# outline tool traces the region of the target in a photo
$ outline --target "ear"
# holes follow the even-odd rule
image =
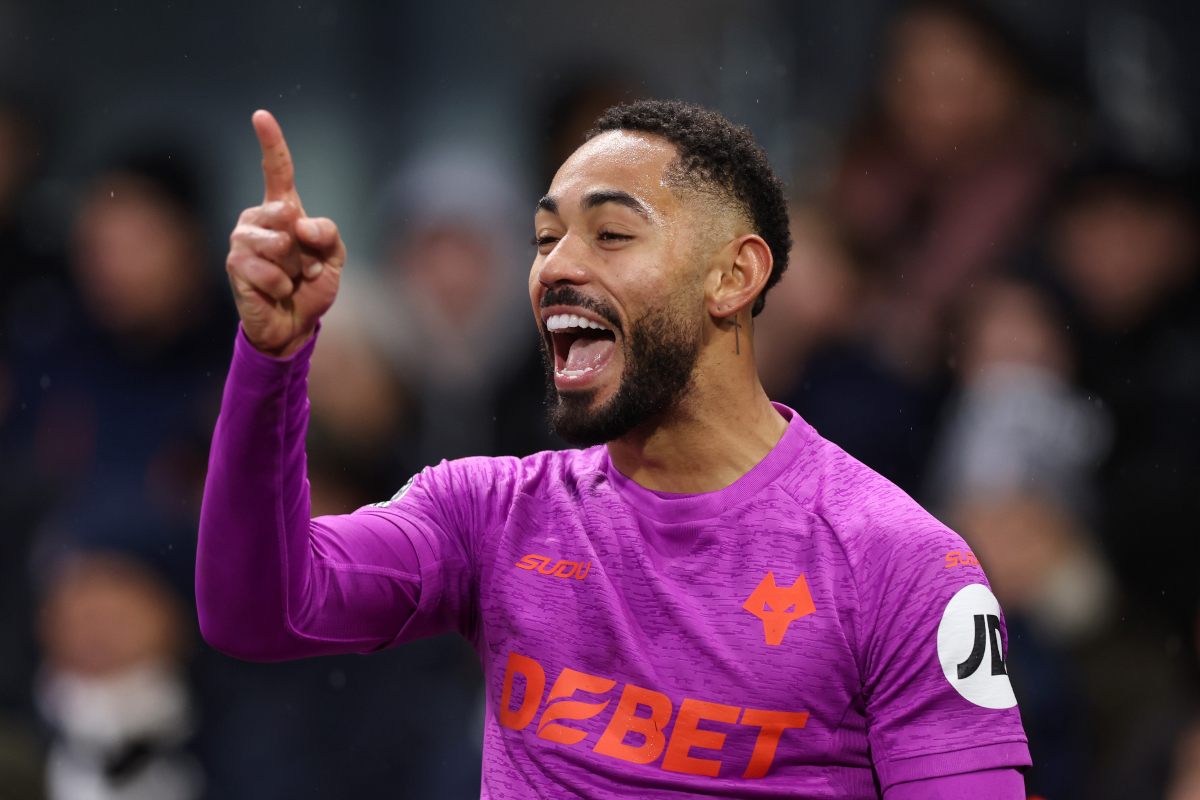
[[[752,305],[767,283],[773,267],[773,258],[770,248],[762,238],[755,234],[746,234],[735,239],[720,251],[706,287],[706,306],[710,315],[721,320],[739,313],[742,309]]]

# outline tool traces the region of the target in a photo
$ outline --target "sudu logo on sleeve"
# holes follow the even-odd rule
[[[999,603],[989,589],[983,584],[969,584],[958,591],[948,603],[939,625],[937,640],[938,657],[945,677],[960,695],[974,704],[991,709],[1003,709],[1015,706],[1017,702],[1008,677],[1001,637]]]

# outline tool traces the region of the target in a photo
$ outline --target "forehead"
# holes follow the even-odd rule
[[[651,207],[661,207],[672,202],[674,198],[664,179],[666,168],[678,157],[674,145],[659,136],[625,131],[609,131],[593,138],[577,149],[558,171],[551,185],[550,195],[560,202],[582,196],[589,192],[607,189],[613,189],[627,192]]]

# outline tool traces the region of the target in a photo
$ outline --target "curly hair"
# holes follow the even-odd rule
[[[742,214],[769,247],[773,257],[772,270],[763,290],[754,301],[751,314],[757,316],[764,306],[766,292],[777,284],[787,267],[791,241],[786,193],[783,182],[774,174],[764,150],[754,140],[749,128],[732,124],[717,112],[681,101],[641,100],[612,107],[601,115],[586,140],[612,130],[639,132],[659,136],[673,144],[678,152],[676,180],[686,187],[711,192]]]

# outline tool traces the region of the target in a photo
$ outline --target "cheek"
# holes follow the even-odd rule
[[[541,284],[539,278],[540,266],[540,259],[535,259],[530,269],[528,280],[528,289],[535,311],[538,307],[541,291]]]
[[[703,283],[702,265],[707,259],[698,243],[699,237],[687,232],[668,229],[657,246],[630,253],[630,262],[620,264],[614,272],[613,278],[621,281],[634,293],[633,298],[653,299],[659,305],[682,293],[686,293]]]

